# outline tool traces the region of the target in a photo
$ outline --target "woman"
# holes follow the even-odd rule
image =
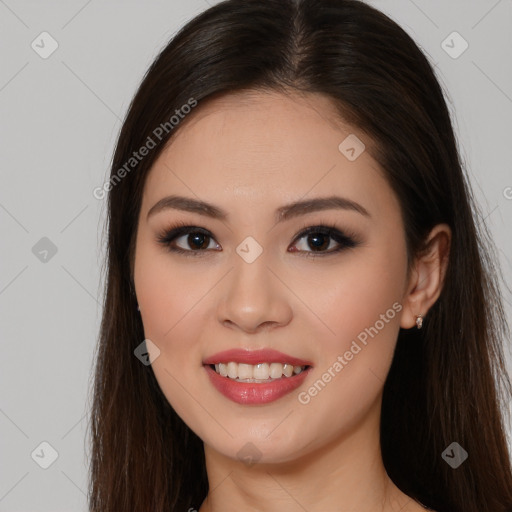
[[[409,36],[384,14],[356,0],[229,0],[212,7],[188,23],[163,50],[151,66],[133,100],[119,136],[108,184],[108,251],[106,292],[94,387],[90,505],[92,511],[348,510],[371,511],[503,512],[512,508],[512,474],[501,409],[510,400],[510,381],[505,369],[501,344],[508,334],[491,245],[485,226],[476,219],[472,193],[461,165],[445,99],[429,63]]]

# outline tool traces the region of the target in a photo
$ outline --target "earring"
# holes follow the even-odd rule
[[[140,311],[139,305],[137,303],[137,310]]]
[[[418,329],[421,329],[422,327],[423,322],[423,318],[421,314],[417,315],[416,316],[416,325]]]

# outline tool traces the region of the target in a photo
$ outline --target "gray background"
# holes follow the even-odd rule
[[[89,382],[101,313],[101,269],[104,253],[102,233],[106,202],[93,197],[92,191],[106,180],[115,140],[130,101],[148,65],[179,27],[210,4],[204,0],[130,1],[75,0],[66,2],[0,0],[0,132],[1,158],[0,221],[1,225],[0,278],[1,349],[0,380],[0,511],[86,511],[87,465],[86,432]],[[495,239],[506,282],[512,283],[512,246],[509,223],[512,216],[512,177],[510,159],[512,112],[512,1],[376,0],[369,2],[399,22],[427,52],[453,104],[451,108],[462,151],[475,192]],[[45,30],[58,42],[58,49],[45,60],[31,46],[33,41],[48,51],[51,40],[38,37]],[[50,456],[50,450],[39,445],[46,440],[59,454],[48,470],[38,465]],[[456,59],[444,50],[458,53],[462,48],[462,40],[448,36],[457,30],[470,46]],[[512,321],[512,294],[504,289],[508,319]],[[48,247],[47,237],[58,251],[54,255],[37,252]]]

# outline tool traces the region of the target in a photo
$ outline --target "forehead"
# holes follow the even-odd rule
[[[325,195],[334,192],[352,195],[362,201],[375,202],[375,195],[389,195],[390,191],[379,166],[369,153],[374,143],[358,130],[341,120],[332,101],[321,94],[288,94],[272,91],[247,91],[215,98],[199,104],[181,124],[155,163],[146,180],[145,195],[155,201],[166,192],[184,192],[204,198],[215,198],[223,202],[229,199],[243,198],[262,203],[292,201],[305,196]],[[352,162],[340,150],[340,144],[348,138],[355,136],[365,143],[366,149]]]
[[[347,135],[358,130],[342,121],[332,100],[326,96],[318,93],[280,92],[269,90],[250,90],[223,95],[199,104],[184,121],[166,147],[169,149],[185,139],[204,137],[208,139],[215,138],[219,148],[229,146],[229,156],[237,150],[266,149],[276,155],[293,149],[299,154],[299,147],[309,152],[316,150],[326,150],[333,138],[336,142],[343,134]],[[372,141],[366,138],[367,146],[373,146]],[[301,145],[304,140],[309,141],[305,148]]]

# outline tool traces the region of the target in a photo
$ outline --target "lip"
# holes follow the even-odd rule
[[[273,349],[248,350],[244,349],[230,349],[212,355],[203,360],[203,365],[234,362],[254,365],[261,363],[275,363],[290,364],[294,366],[313,366],[310,361],[300,359],[283,353]]]
[[[305,370],[290,377],[282,377],[271,382],[267,383],[250,383],[240,382],[227,377],[223,377],[219,374],[206,363],[204,367],[214,387],[227,398],[239,404],[248,405],[265,404],[275,401],[296,389],[302,384],[312,368],[311,366]]]

